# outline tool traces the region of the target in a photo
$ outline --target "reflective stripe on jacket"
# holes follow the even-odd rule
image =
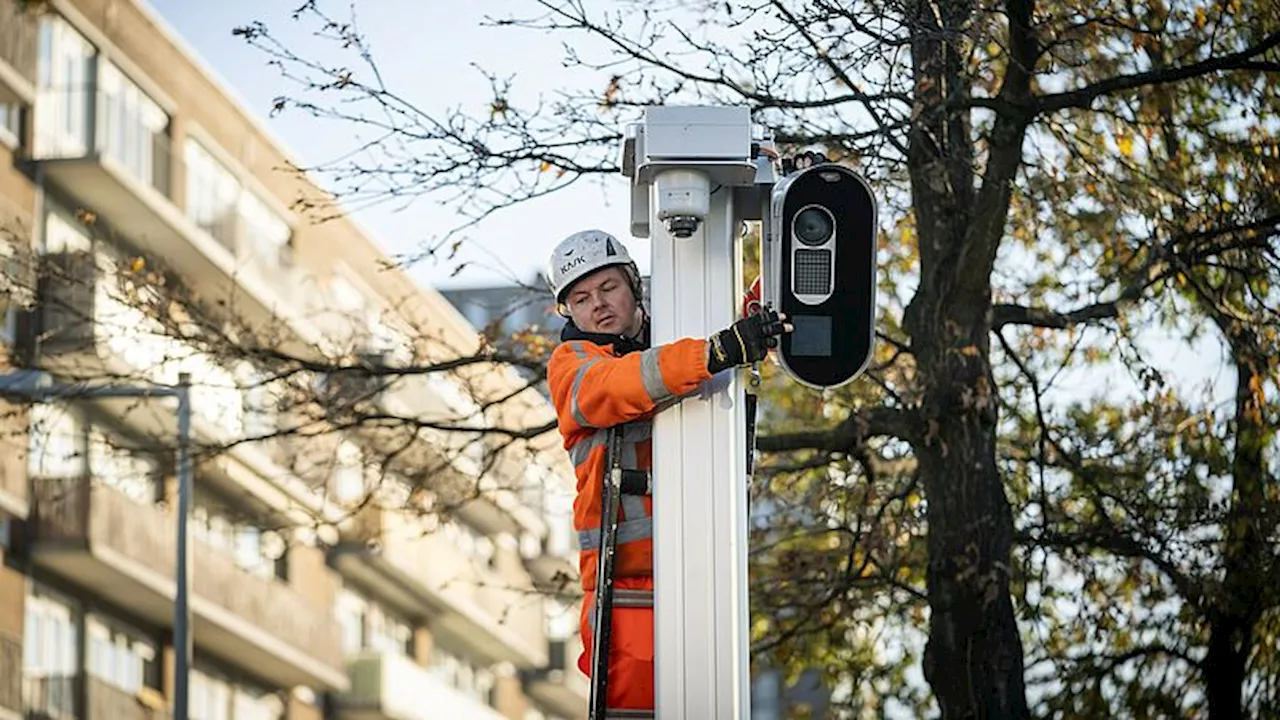
[[[586,592],[594,589],[600,536],[601,492],[606,459],[607,428],[624,424],[622,443],[622,468],[648,470],[652,467],[651,419],[654,411],[696,390],[710,375],[706,367],[705,340],[687,339],[618,356],[613,345],[572,338],[557,346],[548,363],[548,385],[557,413],[559,430],[576,471],[577,493],[574,504],[574,525],[579,534],[581,579]],[[652,498],[623,495],[621,500],[616,571],[618,577],[652,575]]]

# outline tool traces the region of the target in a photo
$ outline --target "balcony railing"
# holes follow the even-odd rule
[[[34,677],[22,678],[25,711],[28,720],[77,720],[83,714],[79,712],[81,704],[78,700],[78,677],[73,675]]]
[[[22,101],[30,99],[21,97],[28,89],[33,88],[36,78],[38,45],[37,18],[35,12],[22,6],[28,3],[17,0],[0,0],[0,102]],[[19,85],[25,86],[24,92],[16,92]]]
[[[405,657],[394,654],[369,653],[355,656],[348,663],[351,682],[349,691],[338,697],[338,719],[354,718],[386,720],[432,720],[436,718],[465,718],[469,720],[501,720],[501,714],[447,684],[427,670]]]
[[[20,638],[0,632],[0,670],[0,705],[0,710],[7,710],[19,713],[22,709],[22,678],[17,669],[22,667],[23,659],[23,647]]]
[[[77,478],[64,480],[36,480],[33,514],[36,533],[34,552],[37,561],[163,625],[171,621],[176,553],[174,518],[158,507],[138,504],[116,489]],[[238,567],[232,559],[196,539],[191,543],[193,564],[192,581],[196,643],[230,656],[252,656],[259,673],[286,684],[342,685],[342,656],[337,621],[322,608],[314,605],[287,584],[258,577]],[[227,623],[227,614],[238,619]]]
[[[101,275],[95,254],[91,252],[62,252],[45,255],[42,259],[37,288],[37,298],[39,303],[38,336],[41,351],[61,353],[65,352],[82,353],[93,353],[98,329],[98,283]]]
[[[165,720],[171,716],[167,710],[145,704],[137,694],[129,693],[90,675],[61,675],[63,676],[29,677],[22,680],[26,696],[25,705],[28,720]],[[80,694],[83,688],[84,697],[81,702]],[[12,674],[16,678],[22,677],[16,672]]]

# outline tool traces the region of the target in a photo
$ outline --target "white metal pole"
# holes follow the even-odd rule
[[[701,398],[691,398],[656,416],[653,430],[656,684],[656,717],[665,720],[739,720],[749,713],[749,693],[745,415],[739,374],[730,370],[709,382]],[[682,337],[706,337],[734,322],[742,286],[740,252],[732,188],[721,187],[711,195],[710,213],[691,238],[673,238],[656,214],[650,217],[653,259],[651,272],[653,341],[656,345]],[[648,206],[657,209],[656,197]]]

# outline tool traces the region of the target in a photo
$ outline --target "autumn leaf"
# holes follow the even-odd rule
[[[1126,133],[1117,138],[1117,145],[1121,154],[1127,157],[1132,156],[1134,147],[1134,141],[1132,136]]]

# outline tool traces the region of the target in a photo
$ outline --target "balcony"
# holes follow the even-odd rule
[[[60,252],[42,256],[36,295],[38,345],[34,350],[39,367],[68,379],[88,379],[96,382],[118,377],[137,383],[173,384],[181,371],[189,372],[198,383],[192,387],[192,431],[198,445],[232,448],[202,465],[210,480],[235,493],[247,491],[303,522],[304,512],[323,513],[324,509],[310,494],[302,481],[271,459],[269,443],[237,442],[269,431],[254,426],[253,408],[263,406],[263,400],[248,402],[235,373],[204,352],[169,335],[135,302],[130,302],[118,261],[103,252]],[[167,399],[115,399],[92,401],[141,436],[172,439],[177,433],[174,403]]]
[[[482,568],[439,533],[424,531],[417,519],[404,513],[370,509],[361,514],[355,540],[333,548],[333,562],[338,571],[391,598],[402,607],[415,608],[427,615],[432,632],[477,651],[491,662],[509,662],[519,668],[538,668],[547,662],[543,599],[530,583],[514,580],[487,568]]]
[[[20,673],[15,671],[23,665],[23,646],[20,638],[6,633],[0,633],[0,668],[4,669],[0,674],[0,717],[4,716],[6,711],[15,714],[19,713],[23,710],[22,695],[22,679]]]
[[[140,696],[120,689],[94,677],[80,675],[24,678],[23,682],[26,698],[25,707],[28,720],[168,720],[170,714],[166,709],[152,706]]]
[[[361,654],[349,660],[350,690],[338,697],[338,720],[433,720],[437,718],[465,718],[469,720],[502,720],[504,715],[449,686],[422,667],[402,656],[391,654]]]
[[[38,42],[37,21],[34,11],[23,9],[19,0],[0,0],[0,103],[30,105],[35,95],[34,85],[36,77]]]
[[[176,543],[174,518],[158,507],[138,504],[116,490],[88,479],[37,480],[32,512],[35,531],[32,553],[35,563],[74,582],[161,627],[171,626],[175,585]],[[250,665],[258,675],[282,687],[304,685],[343,690],[347,682],[342,662],[338,625],[326,608],[314,606],[285,583],[262,579],[237,567],[231,559],[194,539],[190,544],[192,555],[192,607],[195,644],[220,656]]]
[[[10,308],[27,308],[35,301],[36,267],[35,255],[32,249],[32,237],[33,223],[30,211],[0,196],[0,313]]]
[[[590,682],[577,665],[577,660],[583,648],[579,636],[575,635],[565,640],[550,641],[549,662],[545,668],[523,671],[522,676],[526,693],[536,702],[550,709],[556,714],[568,717],[581,717],[586,710],[590,695]]]
[[[1,429],[0,433],[4,433],[10,437],[0,439],[0,453],[4,453],[0,460],[0,516],[6,514],[24,519],[28,513],[26,461],[25,453],[10,438],[19,438],[23,436],[13,432],[11,421],[0,421],[0,428],[9,427],[8,429]],[[13,410],[5,408],[0,402],[0,417],[11,414]]]
[[[172,139],[165,130],[155,131],[106,92],[77,89],[73,90],[42,90],[37,115],[33,159],[40,163],[47,181],[57,186],[112,231],[124,236],[146,257],[159,258],[163,266],[176,272],[189,287],[197,288],[206,306],[230,308],[240,319],[259,331],[290,328],[303,341],[312,345],[321,341],[316,329],[295,310],[294,272],[286,257],[265,257],[256,250],[255,227],[235,214],[201,223],[194,222],[173,202],[172,181],[182,161],[173,154]],[[71,132],[50,127],[58,108],[65,114],[89,119]],[[46,107],[49,118],[39,115],[40,107]]]

